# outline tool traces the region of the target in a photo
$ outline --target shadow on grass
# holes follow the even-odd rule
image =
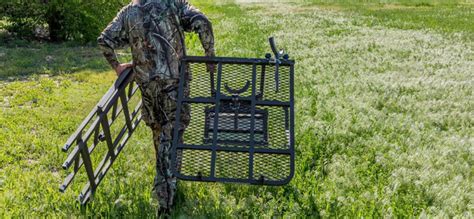
[[[91,45],[80,45],[72,43],[53,44],[51,43],[33,42],[21,40],[16,40],[0,44],[0,81],[11,81],[23,79],[33,75],[44,74],[52,75],[69,74],[85,70],[90,70],[100,72],[105,71],[110,69],[110,67],[103,57],[97,46]]]

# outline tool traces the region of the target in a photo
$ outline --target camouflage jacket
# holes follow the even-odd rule
[[[127,46],[131,47],[136,82],[140,83],[144,83],[155,77],[159,77],[163,79],[179,78],[179,60],[185,55],[184,32],[189,32],[193,31],[197,33],[207,56],[214,56],[214,40],[212,28],[210,21],[200,11],[193,7],[185,0],[141,0],[140,4],[130,4],[126,6],[120,11],[116,17],[105,29],[98,38],[98,44],[107,60],[114,68],[120,64],[117,59],[115,49],[121,48]]]

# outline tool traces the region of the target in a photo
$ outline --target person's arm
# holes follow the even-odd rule
[[[185,0],[177,0],[177,5],[180,16],[181,24],[186,32],[194,32],[198,34],[206,56],[210,56],[211,57],[215,56],[214,43],[214,37],[213,32],[212,25],[208,18],[201,12],[197,9],[192,6]]]
[[[127,46],[129,42],[125,23],[125,19],[127,8],[123,8],[117,15],[114,19],[103,31],[100,35],[97,40],[99,47],[103,53],[104,56],[108,62],[116,72],[118,75],[124,70],[132,65],[131,63],[122,64],[118,61],[117,56],[115,50]]]

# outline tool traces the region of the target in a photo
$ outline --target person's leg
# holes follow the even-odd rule
[[[161,102],[160,106],[164,116],[161,128],[160,143],[158,150],[157,169],[157,177],[155,183],[155,190],[159,198],[160,208],[168,210],[172,207],[176,191],[176,178],[172,172],[171,160],[172,150],[172,144],[174,132],[177,102],[177,97],[178,93],[176,80],[163,80],[163,89],[161,93]],[[188,106],[185,106],[183,111],[180,116],[180,122],[177,128],[178,128],[181,134],[189,123],[189,113]]]
[[[171,165],[171,147],[172,135],[173,127],[172,122],[167,122],[163,127],[161,131],[160,142],[158,146],[158,153],[156,167],[157,174],[155,178],[155,191],[158,197],[160,208],[169,210],[173,204],[174,195],[176,192],[176,177],[172,174]]]
[[[163,114],[161,107],[162,102],[161,87],[162,89],[161,81],[153,80],[149,82],[140,86],[142,94],[142,118],[146,125],[150,127],[153,137],[153,142],[155,153],[155,166],[156,174],[154,178],[154,182],[153,186],[152,193],[153,198],[159,201],[160,207],[167,204],[161,200],[167,200],[163,197],[168,193],[164,193],[159,189],[163,189],[161,185],[165,185],[166,176],[161,169],[162,149],[160,149],[161,142]]]
[[[159,112],[156,108],[156,102],[158,101],[155,95],[152,94],[153,91],[148,90],[150,89],[144,88],[146,89],[142,89],[142,109],[141,115],[142,113],[142,119],[151,130],[153,135],[153,142],[155,150],[155,158],[158,159],[159,148],[160,142],[161,129],[161,125],[159,121],[159,115],[158,117]]]

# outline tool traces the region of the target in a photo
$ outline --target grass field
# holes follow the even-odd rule
[[[275,36],[278,44],[289,52],[291,58],[296,60],[296,175],[289,185],[281,187],[266,187],[226,184],[180,182],[177,204],[172,215],[176,217],[321,217],[406,217],[413,216],[474,218],[474,4],[468,1],[382,1],[387,4],[319,1],[220,1],[192,0],[214,23],[218,56],[261,57],[270,50],[266,42],[268,36]],[[0,217],[39,216],[122,216],[153,217],[156,207],[150,193],[154,174],[154,157],[150,132],[142,123],[97,191],[94,201],[86,207],[80,207],[76,200],[81,185],[75,185],[64,194],[57,192],[65,174],[59,167],[67,156],[59,150],[64,142],[109,87],[115,77],[96,47],[67,44],[56,45],[17,41],[0,43],[0,213]],[[188,35],[189,54],[202,55],[197,36]],[[120,59],[127,60],[131,57],[124,51]]]

